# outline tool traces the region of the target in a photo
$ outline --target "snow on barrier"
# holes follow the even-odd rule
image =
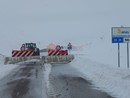
[[[63,55],[65,56],[61,55],[63,56],[41,56],[43,57],[38,56],[24,57],[5,57],[4,64],[13,64],[25,61],[33,59],[37,59],[40,60],[45,63],[67,63],[71,62],[74,58],[74,55]]]
[[[33,56],[29,57],[5,57],[4,65],[5,64],[13,64],[25,61],[33,59],[39,59],[40,61],[40,56]]]
[[[41,59],[43,61],[46,63],[68,63],[72,61],[74,59],[74,55],[65,55],[63,56],[42,56]]]
[[[48,93],[49,98],[56,98],[52,96],[56,96],[55,95],[53,88],[50,83],[51,79],[50,81],[50,75],[52,67],[51,64],[45,64],[44,67],[45,67],[43,73],[43,77],[44,81],[43,79],[44,83],[43,84],[45,83],[46,85],[42,85],[46,87],[47,95]],[[43,86],[43,88],[44,88],[44,87]]]

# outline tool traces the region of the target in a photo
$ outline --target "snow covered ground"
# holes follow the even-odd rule
[[[0,34],[0,40],[1,38],[0,44],[2,45],[0,48],[0,53],[10,57],[12,49],[19,49],[22,43],[29,42],[36,42],[38,47],[41,49],[45,48],[49,43],[54,42],[61,45],[67,45],[69,41],[74,45],[84,45],[85,49],[81,54],[75,51],[77,58],[72,62],[72,66],[73,66],[82,72],[88,78],[93,81],[95,85],[101,89],[109,92],[114,95],[118,96],[120,98],[128,98],[130,95],[129,93],[130,89],[129,81],[130,79],[130,73],[126,63],[127,62],[126,49],[126,44],[120,44],[121,48],[121,68],[117,68],[117,44],[111,44],[111,27],[116,26],[130,26],[129,19],[130,15],[128,12],[130,1],[128,0],[108,0],[100,0],[96,1],[92,0],[37,0],[20,0],[22,1],[14,0],[0,0],[0,14],[1,12],[0,21],[0,27],[1,25]],[[3,58],[0,54],[0,78],[4,77],[7,74],[12,70],[18,66],[16,65],[3,65]]]
[[[4,62],[4,55],[0,54],[0,64],[3,64]]]
[[[129,84],[130,78],[130,70],[128,69],[114,67],[107,65],[92,61],[93,60],[88,59],[86,55],[76,55],[76,56],[75,60],[70,64],[75,68],[77,68],[80,72],[84,74],[83,77],[92,81],[92,82],[97,88],[94,89],[99,89],[107,92],[113,96],[115,96],[117,98],[129,98],[130,96],[130,92],[129,94],[130,88],[130,82]]]
[[[10,65],[5,65],[1,64],[0,67],[0,79],[7,75],[8,74],[17,67],[18,67],[18,65],[8,64]]]
[[[78,70],[82,73],[82,77],[88,80],[88,79],[92,81],[96,88],[93,89],[99,89],[103,91],[107,92],[113,96],[115,96],[117,98],[129,98],[130,94],[129,92],[130,90],[130,83],[129,85],[130,77],[130,73],[129,69],[122,68],[118,68],[114,66],[107,65],[105,64],[99,63],[90,59],[89,59],[87,55],[79,52],[80,53],[75,54],[75,59],[70,65]],[[7,75],[8,74],[19,65],[7,65],[1,64],[0,67],[0,79]],[[51,70],[51,66],[50,65],[46,65],[45,72],[47,72],[44,76],[46,81],[48,81],[48,75]],[[49,86],[49,82],[46,82],[47,87]],[[1,59],[2,61],[2,58]]]
[[[93,84],[96,87],[93,89],[96,89],[104,91],[108,93],[116,98],[129,98],[130,94],[129,92],[130,90],[130,82],[129,84],[130,78],[130,70],[126,68],[118,68],[117,66],[113,65],[103,64],[96,61],[94,61],[89,58],[88,58],[87,54],[83,54],[83,52],[79,52],[74,51],[76,52],[72,52],[72,54],[75,54],[75,60],[69,64],[80,72],[80,76],[81,76],[87,80],[90,80]],[[46,71],[47,75],[46,76],[47,86],[49,89],[49,81],[47,77],[51,69],[51,67],[50,65],[46,65]],[[69,74],[72,74],[73,76],[73,72],[71,73],[66,72]]]

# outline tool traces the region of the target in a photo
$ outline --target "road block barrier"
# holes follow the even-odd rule
[[[48,50],[48,56],[53,56],[58,55],[58,56],[62,55],[63,56],[64,55],[68,55],[68,50]]]
[[[31,50],[13,50],[12,53],[12,57],[22,57],[33,56],[34,52]]]

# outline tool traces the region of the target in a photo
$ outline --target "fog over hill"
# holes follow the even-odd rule
[[[29,42],[36,42],[38,46],[38,47],[42,48],[47,46],[49,43],[54,42],[59,44],[66,45],[70,42],[75,45],[87,45],[86,48],[86,52],[87,54],[89,50],[90,57],[98,58],[94,55],[100,55],[101,59],[97,61],[103,61],[104,59],[101,58],[106,58],[108,59],[106,60],[110,59],[109,63],[112,62],[115,64],[117,49],[117,45],[115,44],[111,44],[111,27],[116,26],[130,26],[130,24],[129,20],[130,14],[128,13],[128,9],[130,9],[129,5],[130,1],[128,0],[97,0],[99,1],[91,0],[18,0],[0,0],[0,45],[1,45],[0,49],[0,53],[10,56],[11,54],[12,49],[19,49],[22,43]],[[122,44],[123,54],[122,58],[126,57],[125,56],[124,47]],[[98,51],[97,50],[99,51],[95,53],[94,51]],[[113,58],[113,54],[114,52],[114,56]],[[104,51],[103,53],[101,52]]]

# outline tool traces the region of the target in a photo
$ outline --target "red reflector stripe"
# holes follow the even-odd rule
[[[68,55],[68,50],[48,50],[48,54],[49,56],[58,55]]]
[[[29,56],[33,56],[34,52],[31,50],[18,51],[17,50],[15,51],[16,50],[12,51],[12,57],[22,57]]]

